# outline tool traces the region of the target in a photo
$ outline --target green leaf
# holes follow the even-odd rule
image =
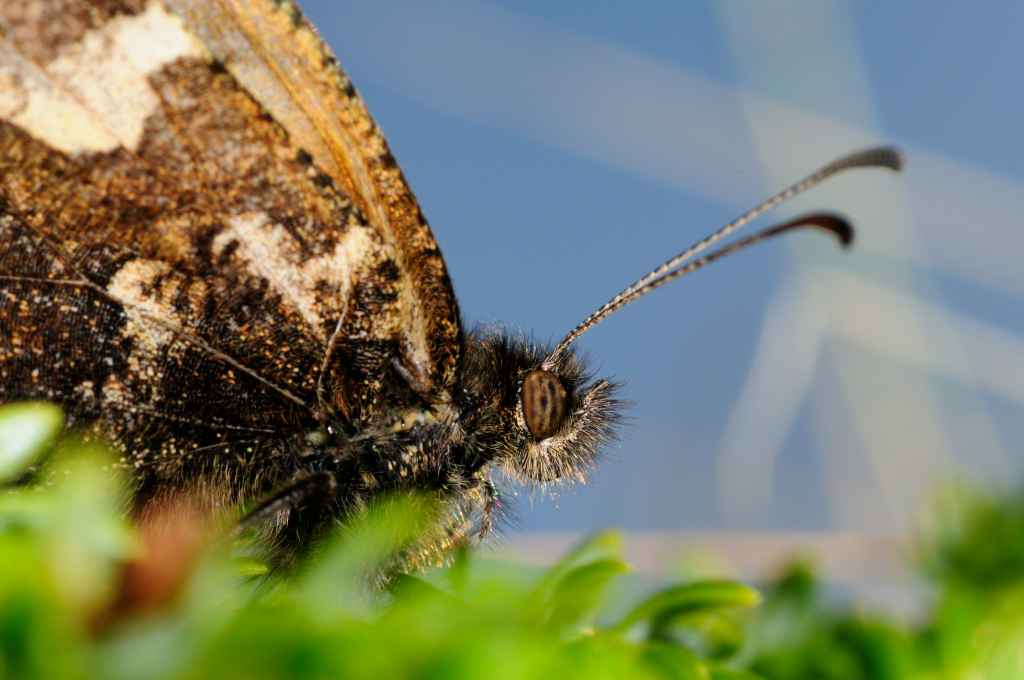
[[[591,623],[594,616],[605,600],[606,593],[612,581],[622,574],[628,571],[628,566],[619,559],[603,559],[579,566],[563,575],[552,589],[548,604],[547,622],[556,630],[564,632],[572,632]]]
[[[722,609],[741,608],[750,608],[758,605],[761,599],[757,590],[738,582],[710,580],[673,586],[660,591],[643,601],[624,616],[612,629],[623,634],[642,623],[664,625],[676,617],[686,614]]]
[[[703,610],[688,613],[669,619],[653,619],[647,634],[647,639],[668,640],[683,644],[705,657],[717,659],[731,658],[743,647],[746,635],[740,611]]]
[[[381,500],[351,519],[328,546],[297,580],[296,593],[306,601],[311,611],[333,616],[339,613],[360,614],[367,612],[375,587],[385,575],[391,563],[418,540],[422,539],[425,532],[436,528],[442,507],[433,499],[424,495],[402,494]]]
[[[610,560],[621,560],[622,550],[622,537],[619,532],[608,530],[593,535],[586,538],[576,546],[556,564],[546,571],[534,588],[531,598],[534,602],[545,604],[550,601],[551,596],[561,580],[569,573],[583,566],[596,562]]]
[[[659,673],[662,677],[677,680],[711,680],[711,672],[707,664],[691,651],[685,647],[661,642],[653,642],[645,645],[642,656],[643,661]]]
[[[33,535],[0,535],[0,618],[0,678],[58,678],[62,679],[91,677],[84,666],[88,656],[76,619],[68,614],[66,603],[57,591],[47,561]]]
[[[264,576],[269,573],[269,566],[263,561],[255,559],[240,559],[235,562],[239,575],[245,577],[255,577]]]
[[[64,420],[62,411],[58,406],[43,402],[22,402],[0,406],[0,483],[11,482],[19,477],[51,447],[62,429]]]
[[[737,669],[721,666],[716,666],[711,669],[711,680],[764,680],[763,676],[757,674],[750,671]]]

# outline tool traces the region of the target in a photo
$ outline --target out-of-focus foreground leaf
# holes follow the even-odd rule
[[[50,448],[60,433],[63,423],[63,413],[56,405],[40,402],[23,402],[0,406],[0,483],[5,483],[17,479]]]
[[[680,678],[685,680],[924,679],[1024,678],[1024,495],[974,495],[922,543],[920,561],[934,588],[934,606],[914,622],[829,604],[812,569],[798,563],[760,593],[747,585],[725,580],[647,583],[646,595],[624,604],[622,537],[613,531],[594,535],[545,572],[479,559],[470,551],[457,551],[452,565],[398,577],[393,570],[436,522],[441,509],[430,497],[393,497],[349,521],[311,560],[290,573],[266,569],[252,544],[212,532],[205,541],[185,540],[190,531],[166,532],[180,542],[163,546],[145,524],[137,531],[123,518],[124,488],[115,467],[100,448],[69,438],[56,441],[41,419],[59,420],[31,407],[20,413],[0,412],[0,430],[7,416],[28,421],[11,426],[33,442],[16,443],[6,479],[21,484],[0,490],[0,677],[158,680],[174,678],[624,678]],[[190,549],[175,572],[181,584],[146,569],[174,561],[176,546]],[[145,588],[149,579],[176,587]],[[29,466],[36,485],[23,485]],[[50,451],[40,468],[39,450]]]

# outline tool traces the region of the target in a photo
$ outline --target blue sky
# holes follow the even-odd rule
[[[880,171],[838,178],[779,214],[827,207],[845,212],[858,227],[856,248],[845,254],[810,233],[743,253],[630,306],[580,341],[602,372],[626,380],[631,420],[590,484],[548,495],[523,493],[517,501],[517,525],[523,529],[690,528],[902,530],[936,480],[953,475],[1001,481],[1020,477],[1024,370],[1016,360],[1024,350],[1024,269],[1019,266],[1024,195],[1021,134],[1024,4],[1008,1],[979,4],[948,2],[861,3],[836,1],[587,3],[457,1],[444,3],[304,1],[305,10],[335,50],[389,139],[442,246],[467,323],[496,323],[553,340],[634,278],[830,157],[866,144],[893,143],[907,151],[908,167],[901,177]]]

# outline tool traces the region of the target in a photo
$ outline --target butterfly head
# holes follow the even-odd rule
[[[464,448],[472,468],[495,463],[520,480],[542,482],[585,478],[602,444],[613,437],[623,403],[616,399],[616,385],[606,380],[594,380],[572,347],[578,338],[629,303],[720,258],[782,234],[800,230],[817,230],[832,236],[844,247],[852,241],[853,229],[843,217],[827,213],[808,213],[712,249],[710,248],[768,210],[844,170],[861,167],[883,167],[898,171],[903,163],[897,150],[875,147],[837,159],[755,207],[635,281],[580,322],[554,347],[543,347],[499,331],[477,333],[468,339],[462,382],[466,398],[463,411]]]
[[[528,482],[581,481],[592,466],[602,445],[615,437],[615,428],[620,419],[622,402],[616,398],[617,384],[607,380],[594,380],[584,361],[573,352],[564,353],[553,363],[547,363],[551,349],[502,331],[487,330],[471,335],[467,346],[465,386],[470,405],[465,411],[467,419],[465,424],[467,453],[483,462],[493,462],[512,477]]]

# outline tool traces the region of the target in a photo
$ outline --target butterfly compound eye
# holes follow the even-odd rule
[[[521,395],[523,411],[528,429],[532,436],[539,440],[546,439],[555,433],[561,427],[566,416],[568,396],[565,388],[557,377],[548,371],[534,370],[527,374],[524,380]]]

